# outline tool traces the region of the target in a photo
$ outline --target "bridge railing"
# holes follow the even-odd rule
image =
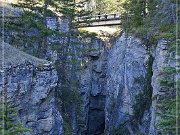
[[[110,14],[105,14],[97,15],[90,17],[89,16],[77,17],[76,20],[78,22],[93,21],[99,21],[114,20],[119,20],[120,19],[120,15],[116,13],[112,13]]]

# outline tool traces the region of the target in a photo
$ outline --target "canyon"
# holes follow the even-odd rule
[[[50,17],[46,17],[46,23],[48,28],[55,29],[63,33],[61,37],[57,37],[52,35],[47,38],[47,43],[58,43],[58,47],[56,46],[47,45],[44,52],[39,52],[36,42],[31,47],[25,46],[16,46],[13,41],[13,33],[5,30],[5,38],[0,44],[0,60],[1,63],[0,68],[0,89],[1,95],[5,91],[10,101],[18,108],[17,113],[16,121],[21,122],[23,126],[31,130],[31,132],[23,133],[23,135],[107,135],[172,135],[170,134],[163,134],[161,129],[157,126],[160,118],[159,114],[163,112],[159,107],[159,103],[161,99],[168,99],[169,88],[160,84],[160,80],[164,78],[162,74],[164,67],[176,67],[175,54],[172,52],[167,40],[163,38],[153,42],[148,42],[150,39],[145,39],[123,30],[116,33],[111,33],[101,30],[95,33],[76,30],[70,30],[69,25],[69,20],[64,18]],[[167,22],[174,19],[174,14],[170,14],[171,10],[169,5],[164,5],[166,0],[159,0],[160,6],[158,13],[166,12],[166,16],[163,21]],[[32,56],[36,50],[40,54],[40,58]],[[174,74],[169,77],[174,81],[179,75]],[[70,37],[66,36],[67,32],[72,32]],[[33,34],[37,31],[31,30]],[[175,3],[171,3],[172,8]]]

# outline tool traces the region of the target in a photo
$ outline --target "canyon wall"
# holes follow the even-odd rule
[[[47,27],[66,33],[58,38],[53,35],[48,38],[48,43],[56,42],[57,46],[48,45],[45,54],[41,55],[44,59],[50,59],[53,63],[47,61],[38,59],[16,50],[13,46],[6,45],[5,62],[6,67],[0,78],[1,92],[5,83],[10,99],[19,107],[17,121],[22,122],[25,127],[33,129],[31,135],[60,135],[65,133],[69,133],[84,135],[99,135],[103,134],[110,135],[157,135],[161,130],[157,128],[158,121],[159,117],[157,113],[161,112],[158,108],[158,101],[167,93],[168,89],[160,85],[158,81],[161,77],[161,71],[164,66],[171,66],[175,67],[175,63],[167,59],[167,56],[173,55],[169,53],[167,41],[163,40],[159,40],[157,44],[153,44],[145,45],[141,39],[131,35],[121,34],[115,41],[111,42],[88,36],[80,38],[78,31],[73,31],[69,37],[66,35],[69,31],[68,20],[51,17],[47,19]],[[170,0],[159,0],[159,14],[163,14],[167,17],[161,19],[159,23],[175,21],[175,14],[172,10],[176,4],[168,4]],[[13,43],[12,34],[7,32],[5,41],[9,43]],[[26,50],[27,52],[31,53],[35,50],[38,52],[37,44],[35,44]],[[73,100],[73,96],[82,100],[82,106],[76,103],[77,99]],[[67,122],[64,127],[69,123],[70,127],[63,129],[63,118]],[[73,95],[74,89],[79,90],[80,95]],[[83,112],[77,115],[78,109]],[[78,117],[82,118],[80,123]],[[3,85],[3,78],[5,82]],[[55,67],[51,64],[55,64]],[[71,130],[67,132],[67,129]]]
[[[105,43],[101,42],[98,44],[94,43],[93,47],[96,48],[96,51],[92,51],[89,55],[89,61],[87,65],[81,73],[80,78],[82,99],[83,101],[83,113],[86,124],[85,132],[83,134],[91,135],[104,133],[108,135],[116,134],[121,135],[137,135],[141,134],[146,135],[157,135],[161,130],[157,127],[159,115],[158,117],[157,113],[161,112],[158,107],[159,98],[166,98],[165,95],[168,91],[168,88],[160,85],[158,80],[163,77],[161,75],[163,67],[170,66],[175,67],[175,63],[173,60],[169,60],[168,57],[172,55],[169,51],[167,41],[163,40],[159,40],[156,46],[148,46],[144,45],[142,40],[133,36],[126,36],[124,32],[123,34],[114,41],[111,47],[107,47]]]
[[[106,44],[93,45],[97,50],[89,54],[90,61],[88,65],[84,70],[84,71],[81,75],[81,92],[83,96],[84,110],[86,118],[87,134],[91,135],[94,134],[100,134],[106,132],[106,134],[112,134],[111,132],[116,126],[123,125],[125,129],[130,130],[131,134],[142,130],[142,133],[148,133],[148,128],[150,124],[150,113],[149,108],[144,109],[142,113],[141,119],[143,124],[139,124],[138,120],[135,128],[133,125],[134,107],[136,102],[136,98],[140,93],[144,93],[146,85],[146,80],[148,66],[153,66],[148,64],[150,56],[146,46],[141,43],[140,39],[130,36],[126,37],[123,33],[113,44],[111,47],[106,47]],[[141,108],[135,108],[140,110]]]
[[[144,95],[146,85],[147,69],[149,65],[148,64],[149,59],[150,55],[146,49],[146,48],[139,39],[132,36],[125,37],[124,33],[115,43],[112,47],[108,56],[107,85],[106,87],[107,91],[106,105],[105,109],[106,115],[106,131],[108,135],[112,129],[121,125],[124,127],[121,134],[124,132],[123,130],[129,130],[129,133],[134,134],[136,129],[145,131],[141,131],[145,133],[149,125],[149,113],[148,108],[143,108],[143,106],[135,106],[136,102],[140,103],[136,100],[144,100],[142,99],[137,99],[140,98],[140,93]],[[138,109],[139,114],[135,114],[135,109]],[[143,119],[140,113],[145,114],[145,118]],[[138,125],[141,120],[142,120],[142,125]],[[140,120],[136,119],[133,117],[139,118]]]
[[[105,133],[109,135],[117,133],[120,134],[134,135],[142,134],[157,135],[157,123],[158,117],[156,113],[158,112],[157,103],[159,94],[163,94],[163,88],[158,83],[159,75],[163,66],[173,66],[172,62],[166,60],[168,54],[167,43],[165,40],[160,40],[158,43],[156,48],[150,48],[144,45],[141,40],[133,36],[126,36],[124,33],[114,41],[112,47],[106,46],[105,42],[98,40],[93,40],[93,44],[91,46],[92,51],[87,54],[88,61],[81,71],[77,73],[80,84],[80,89],[82,100],[82,112],[84,124],[84,128],[78,134],[86,135],[84,134],[92,135]],[[25,127],[33,129],[31,134],[37,134],[58,135],[63,134],[63,119],[59,111],[55,96],[55,87],[57,86],[58,78],[56,70],[51,63],[45,60],[42,60],[24,53],[5,43],[5,66],[6,64],[5,72],[1,72],[1,92],[5,87],[10,98],[18,108],[18,114],[17,121],[22,122]],[[78,127],[79,123],[75,123],[74,127]],[[3,84],[3,79],[5,83]]]
[[[105,114],[104,107],[105,109],[106,91],[106,78],[107,58],[107,51],[103,42],[99,40],[99,43],[97,39],[92,45],[92,48],[96,50],[88,54],[89,58],[89,61],[86,67],[80,75],[81,91],[81,93],[83,101],[83,112],[85,123],[85,134],[100,134],[104,132],[105,126]]]
[[[36,58],[18,50],[15,48],[7,44],[4,44],[4,48],[1,43],[1,54],[4,49],[5,56],[1,55],[0,63],[4,62],[4,68],[1,64],[0,88],[1,94],[4,90],[8,96],[8,100],[12,102],[14,107],[15,105],[17,109],[17,116],[16,120],[22,123],[26,127],[32,131],[24,134],[31,135],[61,135],[63,132],[63,121],[60,113],[57,108],[54,94],[58,79],[56,70],[50,62]]]

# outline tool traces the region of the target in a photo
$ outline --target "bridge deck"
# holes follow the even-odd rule
[[[78,28],[89,27],[107,26],[113,26],[120,25],[121,23],[121,19],[120,15],[114,14],[109,14],[107,15],[97,15],[90,18],[86,16],[75,18],[77,19],[75,19],[77,23],[78,25],[79,23]],[[12,22],[14,21],[18,18],[20,17],[16,15],[17,16],[5,16],[4,22],[5,21]],[[2,18],[3,17],[0,17],[0,21]]]
[[[80,23],[79,27],[92,27],[105,26],[109,26],[120,25],[121,23],[120,15],[116,14],[106,14],[102,15],[96,15],[90,18],[86,17],[87,16],[82,17],[78,17],[76,20],[79,25]]]
[[[111,26],[120,25],[121,23],[121,21],[119,20],[111,20],[107,21],[97,21],[89,23],[79,23],[79,27],[92,27],[105,26]]]

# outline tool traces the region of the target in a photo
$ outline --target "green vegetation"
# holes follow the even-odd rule
[[[163,79],[159,79],[158,81],[161,86],[163,86],[174,87],[174,81],[173,81],[170,79],[165,78]]]
[[[167,75],[176,74],[176,68],[174,67],[163,67],[162,72],[162,74]]]
[[[180,106],[176,104],[176,103],[180,102],[179,91],[180,90],[179,85],[179,78],[175,79],[175,75],[176,77],[179,72],[179,68],[178,65],[175,67],[167,66],[163,67],[161,72],[160,74],[160,78],[158,81],[161,86],[164,87],[165,91],[164,95],[160,95],[158,96],[159,98],[158,106],[161,111],[161,113],[158,113],[158,114],[160,118],[158,121],[158,128],[161,129],[163,135],[164,134],[176,134],[176,129],[180,129],[179,123],[180,119],[180,118],[176,116],[180,116]],[[177,55],[177,57],[180,53],[179,47],[177,47],[179,39],[175,39],[176,33],[175,27],[175,23],[171,23],[173,24],[161,24],[158,30],[158,34],[154,36],[158,39],[165,39],[168,41],[167,48],[169,53],[172,54],[176,54],[174,55],[168,55],[166,59],[172,62],[179,61],[179,59],[176,59],[175,55]]]
[[[130,133],[128,129],[124,124],[121,124],[119,125],[111,131],[111,135],[130,135]]]
[[[122,5],[125,0],[95,0],[96,4],[96,7],[94,11],[96,14],[99,13],[103,14],[106,13],[106,14],[111,13],[116,13],[120,12],[119,13],[123,11],[123,9],[121,5]]]
[[[76,59],[81,55],[90,51],[89,43],[83,43],[84,38],[90,37],[92,38],[96,38],[95,34],[89,33],[81,32],[76,29],[79,24],[76,21],[76,17],[88,16],[92,13],[89,11],[85,11],[83,8],[84,4],[89,0],[78,1],[70,0],[36,0],[38,1],[30,0],[21,0],[16,4],[12,5],[22,10],[22,15],[13,22],[6,22],[5,29],[15,34],[12,35],[13,39],[12,44],[18,47],[23,48],[23,50],[31,54],[41,58],[45,58],[49,46],[52,50],[56,50],[58,57],[58,59],[55,64],[56,68],[58,72],[59,79],[58,86],[56,93],[56,97],[59,107],[64,119],[65,134],[70,134],[75,131],[70,131],[74,118],[77,117],[75,121],[79,121],[81,118],[81,96],[79,90],[79,83],[77,79],[76,73],[80,68],[80,64],[83,60]],[[52,19],[56,19],[62,14],[61,18],[68,20],[69,30],[70,31],[61,33],[57,27],[52,29],[47,26],[47,17]],[[88,44],[83,49],[84,52],[81,51],[83,47],[80,47],[80,44]],[[78,116],[73,116],[73,110]],[[45,59],[52,60],[49,56]],[[54,40],[48,40],[52,38]],[[60,39],[62,42],[58,42]],[[79,52],[75,51],[79,49]],[[38,66],[41,68],[41,65]]]
[[[90,0],[79,1],[69,0],[20,0],[19,3],[12,5],[19,8],[23,11],[21,16],[12,22],[12,20],[5,23],[5,28],[13,33],[12,36],[12,44],[20,47],[32,54],[38,57],[44,58],[48,47],[50,45],[52,50],[56,50],[59,59],[56,63],[56,68],[58,72],[59,81],[56,95],[58,103],[64,119],[65,134],[68,135],[72,134],[71,126],[73,122],[73,116],[72,112],[76,113],[77,117],[76,121],[80,121],[81,117],[81,96],[79,90],[79,83],[76,74],[79,68],[80,63],[85,61],[83,57],[79,61],[78,56],[86,57],[87,52],[93,50],[89,46],[92,41],[82,42],[85,38],[91,37],[93,39],[97,39],[96,34],[83,31],[76,29],[79,24],[75,21],[76,17],[90,16],[92,12],[84,11],[83,5]],[[164,39],[168,41],[167,47],[171,54],[180,54],[180,49],[176,50],[176,45],[179,44],[180,38],[175,43],[175,22],[173,19],[167,22],[166,15],[164,12],[158,13],[158,0],[96,0],[96,7],[93,14],[101,13],[99,14],[110,13],[121,13],[123,30],[129,34],[133,34],[142,39],[147,47],[147,50],[151,53],[151,47],[157,44],[158,39]],[[158,80],[159,84],[167,89],[167,93],[163,96],[159,98],[159,103],[158,107],[163,111],[159,115],[158,127],[162,130],[163,134],[167,133],[171,134],[175,134],[176,114],[176,101],[180,99],[176,99],[176,89],[179,94],[179,80],[174,79],[179,71],[179,66],[177,70],[173,67],[168,66],[163,68],[161,74],[162,78]],[[150,106],[152,100],[160,96],[158,95],[152,98],[152,85],[151,87],[152,69],[153,57],[150,55],[147,67],[147,75],[145,78],[141,77],[135,79],[135,83],[142,83],[144,79],[145,86],[143,92],[140,92],[135,98],[136,101],[134,107],[134,118],[136,122],[140,122],[145,110],[147,110]],[[25,132],[21,124],[13,124],[13,118],[15,115],[14,107],[5,99],[5,103],[4,103],[6,115],[0,113],[1,118],[0,128],[0,132],[5,131],[6,134],[19,134]],[[60,14],[62,14],[64,18],[68,19],[69,23],[69,31],[65,33],[61,33],[57,28],[53,29],[48,28],[46,18],[51,17],[55,18]],[[127,128],[123,125],[120,125],[112,131],[112,135],[126,135],[130,134]],[[56,37],[57,40],[64,38],[63,43],[59,43],[54,41],[48,41],[51,36]],[[174,0],[169,0],[166,4],[174,3]],[[113,42],[117,35],[114,35],[110,42]],[[175,57],[168,58],[168,60],[176,60]],[[2,124],[1,120],[5,120],[5,125]],[[167,11],[173,13],[173,7],[171,11]],[[79,47],[81,43],[84,47]],[[42,68],[40,64],[38,68]],[[79,52],[75,51],[79,49]]]
[[[63,43],[55,42],[58,40],[62,38],[69,37],[68,40],[70,37],[74,30],[79,24],[75,21],[76,17],[80,17],[83,16],[88,15],[92,12],[86,11],[83,8],[84,3],[89,0],[85,0],[82,2],[76,2],[73,0],[36,0],[38,1],[30,0],[19,0],[17,4],[12,4],[14,7],[19,8],[22,12],[21,16],[13,20],[8,20],[5,24],[5,29],[10,32],[14,34],[10,35],[12,36],[12,43],[10,43],[16,46],[16,47],[23,48],[23,50],[37,57],[39,57],[44,58],[44,54],[47,52],[47,48],[48,46],[52,46],[52,48],[60,49],[65,48]],[[63,18],[68,19],[69,23],[70,31],[66,33],[64,31],[63,33],[58,30],[58,27],[51,28],[47,26],[47,18],[53,19],[57,19],[57,18],[60,14],[64,16]],[[48,39],[52,38],[52,36],[54,41]]]
[[[138,122],[136,123],[140,122],[141,124],[141,120],[144,114],[145,110],[148,110],[151,104],[152,98],[151,100],[153,89],[151,85],[151,79],[153,74],[152,69],[152,67],[154,59],[152,56],[153,55],[150,55],[147,65],[147,73],[145,78],[142,76],[138,77],[140,78],[135,79],[136,83],[138,82],[143,85],[144,83],[144,90],[138,94],[135,98],[135,103],[133,107],[134,109],[134,117],[135,123]]]
[[[126,0],[123,6],[125,10],[123,22],[124,30],[129,33],[132,33],[141,38],[145,41],[145,44],[149,47],[157,44],[158,39],[164,39],[168,41],[167,50],[168,48],[169,53],[179,55],[179,46],[177,49],[177,43],[179,43],[179,39],[175,39],[176,33],[175,27],[176,23],[174,19],[167,21],[167,13],[174,12],[174,9],[169,9],[169,11],[165,11],[159,13],[157,9],[158,5],[157,0]],[[177,108],[176,104],[180,99],[178,95],[177,99],[177,94],[179,95],[179,86],[178,84],[179,80],[175,81],[174,77],[180,69],[175,69],[175,67],[168,66],[163,68],[159,76],[164,76],[158,80],[159,84],[164,88],[166,88],[166,93],[160,96],[156,95],[153,99],[158,97],[159,101],[159,108],[162,112],[159,115],[160,119],[158,119],[158,128],[162,130],[162,134],[175,134],[175,129],[180,127],[176,127],[177,121],[180,121],[176,116],[179,109],[179,105]],[[144,93],[140,93],[136,98],[136,103],[134,107],[134,113],[136,118],[141,118],[143,114],[143,110],[148,107],[150,102],[146,102],[152,100],[148,97],[152,97],[151,95],[152,89],[150,85],[151,73],[150,73],[148,78],[150,80],[146,80],[147,84],[146,89]],[[166,60],[176,61],[175,55],[168,55]],[[164,6],[170,5],[174,1],[166,1]]]
[[[64,125],[64,135],[72,135],[72,131],[71,128],[68,123],[67,124],[65,120]]]
[[[116,32],[110,37],[110,41],[111,45],[118,39],[118,37],[122,36],[123,32],[124,31],[120,30]]]
[[[29,132],[30,132],[30,130],[23,127],[23,126],[20,122],[16,122],[15,119],[17,115],[17,109],[13,104],[12,102],[8,101],[8,99],[6,95],[5,97],[1,98],[2,100],[0,106],[0,134],[7,135],[14,135],[12,134],[18,135],[22,135],[22,133]]]
[[[177,121],[180,122],[179,117],[175,117],[178,115],[180,115],[180,112],[176,109],[179,109],[179,106],[176,106],[176,103],[179,102],[180,102],[180,97],[174,93],[179,92],[180,89],[179,88],[178,80],[173,79],[173,76],[177,74],[177,70],[174,69],[174,67],[164,67],[162,73],[162,78],[158,80],[161,86],[166,86],[166,93],[163,97],[163,95],[160,96],[160,100],[158,103],[158,108],[161,109],[162,113],[159,113],[160,120],[158,122],[158,126],[162,131],[163,134],[167,134],[167,133],[171,134],[175,134],[176,128],[180,129],[180,127]],[[178,124],[178,127],[175,126]],[[176,97],[177,96],[179,97]],[[166,98],[167,97],[169,98]]]
[[[96,14],[98,13],[102,14],[107,13],[117,13],[121,15],[123,29],[127,32],[133,33],[138,36],[144,38],[152,38],[152,35],[147,32],[150,31],[155,28],[154,27],[152,16],[154,16],[154,14],[157,9],[157,0],[101,0],[96,0],[96,6],[95,10]]]

